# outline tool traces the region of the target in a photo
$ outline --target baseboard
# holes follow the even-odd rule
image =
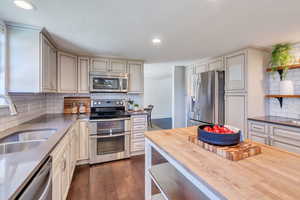
[[[131,152],[131,156],[134,156],[141,155],[145,154],[144,150],[140,151]]]

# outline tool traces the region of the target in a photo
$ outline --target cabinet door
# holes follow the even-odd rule
[[[300,153],[300,141],[282,137],[271,137],[271,139],[270,141],[272,146],[274,146],[288,151],[296,153]]]
[[[52,199],[55,200],[61,200],[62,196],[62,190],[61,192],[62,187],[61,183],[62,179],[61,179],[62,177],[61,170],[60,166],[58,167],[57,168],[53,170],[52,183]]]
[[[89,93],[89,58],[83,57],[79,57],[78,60],[78,93]]]
[[[50,61],[50,50],[51,50],[49,45],[46,39],[42,36],[41,37],[41,41],[42,39],[41,45],[42,43],[41,52],[41,59],[42,67],[41,65],[42,77],[42,91],[44,92],[48,92],[50,89],[51,91],[50,82],[50,65],[49,67]]]
[[[79,160],[84,160],[89,159],[89,148],[88,127],[88,122],[79,122],[79,127],[80,133],[79,131],[80,137],[79,135],[80,140],[79,149]]]
[[[109,71],[115,73],[125,73],[127,72],[126,68],[127,62],[126,60],[116,59],[111,59],[110,62],[110,67]]]
[[[227,92],[228,91],[245,91],[246,89],[246,75],[245,77],[246,69],[246,54],[245,52],[242,52],[231,55],[225,57],[225,67],[226,83],[225,83]]]
[[[244,137],[248,138],[247,137],[246,128],[246,118],[247,114],[246,105],[246,96],[244,95],[238,95],[230,94],[226,94],[225,97],[225,115],[226,115],[225,119],[225,123],[228,125],[230,125],[240,129],[243,131]]]
[[[128,61],[129,80],[129,92],[132,93],[143,93],[144,91],[144,65],[142,62]]]
[[[76,165],[77,153],[77,146],[76,144],[77,140],[76,142],[77,138],[76,131],[73,127],[73,131],[72,129],[70,136],[71,135],[70,153],[70,163],[69,178],[70,183],[71,183],[73,175],[74,170]]]
[[[91,61],[91,69],[89,69],[93,72],[105,72],[103,73],[109,72],[109,60],[104,58],[92,58]]]
[[[57,90],[57,52],[54,48],[50,48],[49,57],[50,57],[49,68],[50,68],[49,71],[50,72],[49,75],[50,75],[49,78],[50,79],[49,82],[51,90],[51,91],[56,92]]]
[[[66,53],[62,52],[59,52],[58,55],[58,86],[59,92],[64,93],[76,93],[77,91],[77,57],[71,54]]]
[[[68,192],[69,185],[70,183],[69,173],[70,167],[70,144],[67,144],[64,150],[63,157],[61,164],[61,177],[62,179],[61,184],[61,188],[62,200],[65,200],[67,196]]]

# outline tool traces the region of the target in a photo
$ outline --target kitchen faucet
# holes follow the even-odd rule
[[[6,102],[8,106],[10,111],[10,115],[17,115],[17,110],[15,105],[12,101],[10,97],[6,95],[0,95],[0,97],[2,97]]]

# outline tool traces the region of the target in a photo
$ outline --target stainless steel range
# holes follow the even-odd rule
[[[115,160],[126,158],[130,157],[130,115],[126,112],[125,107],[124,101],[120,100],[109,100],[92,100],[91,104],[90,125],[89,131],[90,145],[90,164],[100,163]]]

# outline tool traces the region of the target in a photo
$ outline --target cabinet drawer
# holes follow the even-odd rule
[[[296,141],[291,139],[275,137],[271,137],[271,145],[288,151],[296,153],[300,153],[300,141]]]
[[[276,137],[280,137],[289,138],[295,140],[300,140],[300,129],[296,129],[285,127],[278,127],[274,126],[271,128],[272,130],[271,134]]]
[[[249,124],[249,129],[250,133],[252,130],[253,132],[266,133],[267,128],[266,128],[267,126],[265,124],[257,122],[250,121]]]
[[[132,140],[143,139],[144,137],[144,132],[133,132],[132,135],[132,139],[131,137]]]
[[[140,140],[139,142],[134,142],[132,143],[132,147],[131,151],[140,151],[144,150],[145,146],[145,144],[144,140]]]
[[[249,132],[250,138],[252,141],[264,144],[268,144],[269,146],[269,137],[266,135],[258,133],[253,132]]]
[[[146,116],[144,117],[132,117],[132,120],[133,124],[138,123],[146,123]]]
[[[132,130],[135,131],[137,131],[142,130],[142,131],[146,130],[147,126],[144,124],[135,124],[132,126]]]

